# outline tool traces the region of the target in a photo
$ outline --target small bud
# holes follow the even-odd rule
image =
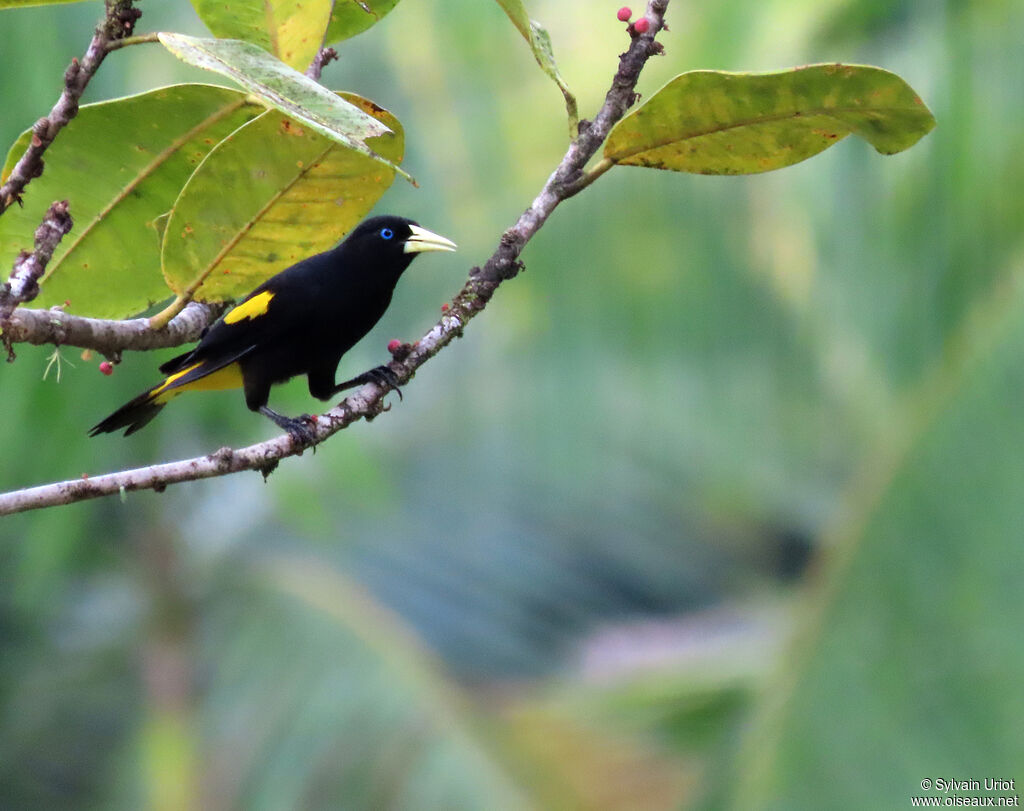
[[[645,17],[641,17],[633,23],[633,29],[639,34],[644,34],[649,30],[650,24],[649,20]]]
[[[449,306],[451,306],[447,303],[443,303],[441,306],[441,310],[442,312],[446,312],[449,310]]]
[[[387,346],[388,351],[393,354],[401,347],[401,342],[397,339],[392,339]]]
[[[101,373],[107,376],[111,375],[113,372],[113,365],[108,361],[104,361],[99,364],[99,369]]]
[[[617,15],[617,19],[622,22],[628,22],[632,15],[632,10],[628,7],[623,7],[618,10]]]

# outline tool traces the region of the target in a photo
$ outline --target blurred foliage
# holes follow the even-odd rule
[[[526,251],[527,272],[504,288],[461,341],[426,366],[390,413],[282,466],[269,480],[239,476],[6,518],[0,524],[0,806],[21,808],[154,807],[434,808],[903,807],[926,775],[1023,777],[1021,612],[1016,607],[1024,481],[1019,413],[1024,201],[1013,192],[1024,180],[1021,31],[1024,9],[1003,0],[881,4],[864,0],[785,0],[678,6],[672,1],[666,57],[650,61],[639,88],[646,98],[684,69],[762,70],[826,60],[877,64],[908,78],[940,123],[914,150],[888,159],[850,138],[807,164],[751,178],[710,178],[618,168],[555,213]],[[497,3],[404,2],[365,35],[345,41],[324,82],[380,101],[404,123],[407,166],[423,187],[393,186],[376,210],[406,214],[459,242],[459,255],[406,276],[384,321],[346,360],[342,375],[380,363],[388,338],[415,339],[538,189],[565,148],[564,109]],[[150,383],[163,354],[127,357],[110,379],[70,349],[61,381],[41,377],[52,349],[22,346],[0,379],[0,416],[7,427],[3,489],[196,454],[265,437],[269,428],[231,392],[183,398],[132,440],[85,438],[94,420]],[[1,140],[9,144],[53,102],[68,58],[80,53],[102,6],[91,2],[4,12]],[[614,10],[580,0],[536,1],[527,10],[546,26],[585,118],[599,105],[626,39]],[[112,54],[86,95],[95,102],[169,83],[209,79],[152,45]],[[186,3],[144,4],[143,28],[205,34]],[[301,382],[275,395],[283,411],[309,408]]]
[[[570,138],[576,138],[579,126],[578,109],[577,102],[564,78],[559,71],[555,59],[549,32],[539,22],[530,19],[522,0],[496,0],[515,27],[529,45],[538,65],[557,85],[565,98]]]
[[[917,794],[923,775],[979,774],[1016,775],[1024,760],[1024,699],[1018,686],[1024,669],[1024,649],[1018,638],[1024,615],[1018,595],[1024,558],[1018,527],[1024,526],[1024,424],[1014,401],[1024,382],[1024,292],[1020,267],[967,324],[981,335],[973,346],[956,345],[943,375],[912,404],[916,423],[897,432],[852,491],[850,511],[857,518],[834,527],[828,563],[832,577],[822,584],[811,605],[814,610],[775,694],[779,703],[766,708],[740,762],[737,808],[820,808],[822,796],[842,797],[850,807],[883,807],[901,794]],[[842,697],[842,724],[834,717],[837,695]]]

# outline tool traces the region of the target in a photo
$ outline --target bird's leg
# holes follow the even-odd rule
[[[399,395],[401,401],[402,393],[398,385],[398,378],[394,371],[387,365],[379,365],[349,380],[334,386],[333,393],[335,394],[343,390],[369,383],[375,383],[379,385],[387,385]]]
[[[258,408],[259,412],[269,418],[279,427],[287,431],[294,441],[304,444],[312,444],[316,438],[313,430],[314,420],[310,415],[304,414],[296,418],[290,418],[275,411],[268,406],[264,405]]]

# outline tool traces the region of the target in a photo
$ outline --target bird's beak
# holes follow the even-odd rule
[[[411,236],[405,241],[404,253],[414,253],[434,251],[455,251],[457,247],[454,242],[419,226],[410,224]]]

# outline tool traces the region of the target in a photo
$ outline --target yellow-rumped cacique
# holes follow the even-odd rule
[[[386,311],[400,276],[420,252],[456,250],[455,243],[425,229],[410,219],[394,216],[377,216],[360,223],[336,248],[304,259],[263,282],[204,332],[197,346],[159,366],[166,378],[117,410],[90,430],[90,437],[124,428],[126,437],[148,424],[171,399],[185,391],[243,388],[247,407],[266,416],[299,441],[308,442],[313,438],[311,417],[289,418],[267,406],[272,385],[306,374],[311,395],[325,401],[342,390],[369,382],[397,383],[388,366],[379,366],[340,384],[334,380],[341,357],[369,332]]]

